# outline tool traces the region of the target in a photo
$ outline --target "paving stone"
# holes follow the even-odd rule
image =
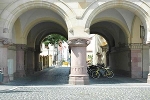
[[[0,92],[0,100],[149,100],[150,96],[150,85],[146,83],[146,79],[133,79],[126,77],[122,77],[115,75],[115,77],[111,79],[106,78],[102,77],[98,79],[94,79],[90,78],[90,84],[88,85],[70,85],[68,84],[69,74],[69,68],[65,67],[59,67],[51,69],[51,68],[46,69],[41,72],[37,73],[36,74],[32,76],[19,79],[12,81],[7,84],[1,86],[2,87],[3,86],[3,88],[10,86],[10,90],[8,89],[5,91],[1,89]],[[12,90],[11,87],[16,87]]]

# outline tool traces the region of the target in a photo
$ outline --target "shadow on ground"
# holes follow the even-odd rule
[[[49,67],[51,68],[47,68],[42,71],[38,72],[31,76],[26,77],[17,79],[13,81],[11,81],[8,83],[3,85],[19,86],[33,86],[50,85],[68,85],[69,75],[69,73],[70,67]],[[99,79],[95,79],[89,78],[90,84],[90,85],[94,85],[109,84],[126,84],[130,83],[128,84],[137,83],[146,83],[146,79],[134,79],[127,77],[116,75],[112,78],[100,77]]]

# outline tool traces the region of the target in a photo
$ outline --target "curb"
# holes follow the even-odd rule
[[[0,89],[0,94],[2,92],[6,92],[14,90],[18,88],[19,87],[12,87],[8,88],[9,87],[5,88],[1,90]],[[6,87],[5,85],[4,87]]]

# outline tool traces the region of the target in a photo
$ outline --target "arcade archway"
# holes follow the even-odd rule
[[[143,45],[145,40],[145,36],[141,31],[141,26],[145,27],[143,26],[147,23],[143,23],[141,19],[134,13],[126,9],[122,8],[110,8],[112,9],[107,9],[99,13],[93,17],[90,28],[90,33],[93,34],[98,34],[104,37],[108,43],[109,49],[108,48],[109,56],[109,64],[114,71],[118,74],[120,74],[134,78],[142,78],[147,77],[148,72],[145,70],[148,70],[148,68],[145,63],[143,62],[147,60],[143,58],[145,57],[147,58],[149,57],[143,54],[149,50],[145,47]],[[144,47],[144,51],[143,49]]]

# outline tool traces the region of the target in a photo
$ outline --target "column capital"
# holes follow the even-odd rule
[[[34,52],[35,51],[34,47],[28,47],[27,50],[31,52]]]
[[[136,43],[132,43],[128,44],[128,47],[131,49],[149,49],[150,45],[148,44]]]
[[[1,45],[6,46],[13,45],[12,41],[10,39],[6,38],[0,38],[0,44],[3,44]]]
[[[16,46],[14,45],[12,45],[8,47],[8,50],[12,50],[16,51]]]
[[[85,47],[90,44],[90,39],[84,38],[70,38],[68,41],[69,46],[74,47]]]
[[[142,43],[131,43],[127,45],[130,47],[128,48],[133,49],[141,49],[143,45]]]
[[[23,51],[27,49],[27,48],[26,44],[15,44],[16,46],[16,50],[19,51]]]

